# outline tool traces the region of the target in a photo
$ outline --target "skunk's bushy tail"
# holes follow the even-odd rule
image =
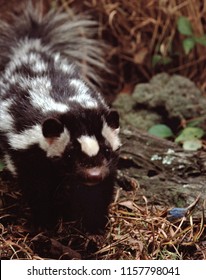
[[[13,54],[20,41],[26,38],[36,38],[40,39],[42,46],[46,46],[51,51],[56,53],[57,52],[66,57],[70,60],[76,63],[84,77],[89,81],[90,85],[96,86],[100,90],[105,90],[105,77],[112,75],[112,68],[108,63],[106,57],[109,48],[100,40],[98,38],[98,24],[87,15],[81,14],[77,14],[71,9],[69,13],[62,13],[51,11],[44,15],[41,13],[29,2],[20,16],[12,15],[10,23],[0,20],[0,70],[3,70],[6,64],[10,61]]]

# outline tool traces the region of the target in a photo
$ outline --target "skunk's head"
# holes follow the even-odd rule
[[[107,178],[114,175],[116,168],[118,156],[118,152],[120,147],[119,130],[119,118],[118,113],[114,110],[80,110],[72,114],[72,112],[66,113],[60,116],[53,116],[46,119],[42,125],[42,132],[47,144],[47,157],[50,157],[59,167],[60,174],[66,175],[78,183],[89,186],[99,184]]]

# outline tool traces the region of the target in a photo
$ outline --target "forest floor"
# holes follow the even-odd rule
[[[178,1],[159,1],[158,6],[156,0],[142,1],[74,1],[70,0],[58,1],[40,1],[43,12],[54,6],[62,6],[62,10],[67,11],[69,6],[78,2],[80,11],[87,10],[100,24],[99,35],[111,45],[111,51],[108,55],[115,66],[116,79],[110,81],[118,93],[122,85],[129,84],[133,93],[126,93],[119,94],[113,105],[120,112],[122,146],[118,169],[114,198],[109,210],[108,224],[105,232],[101,235],[90,235],[81,231],[75,223],[67,223],[61,220],[52,230],[34,228],[30,222],[30,210],[15,183],[6,179],[0,171],[0,259],[156,259],[163,260],[184,259],[206,259],[206,222],[205,218],[206,180],[206,158],[205,135],[192,142],[201,145],[195,150],[184,150],[184,143],[175,141],[180,133],[193,122],[192,127],[206,131],[205,66],[205,8],[201,1],[192,0],[186,1],[180,5]],[[10,1],[0,0],[0,11],[2,19],[11,10],[17,15],[22,12],[21,1]],[[158,124],[164,124],[172,130],[173,134],[166,140],[149,134],[148,130]],[[180,16],[184,17],[183,23],[189,35],[183,34],[176,24]],[[185,53],[184,39],[196,40],[192,49]],[[166,72],[170,74],[156,75],[161,72]],[[179,73],[183,76],[171,76]]]
[[[54,230],[36,229],[29,223],[30,211],[23,199],[20,192],[12,182],[1,181],[1,213],[1,232],[0,236],[1,252],[1,259],[42,259],[46,258],[59,259],[191,259],[206,259],[206,231],[205,208],[206,188],[205,184],[206,178],[206,166],[205,162],[206,154],[204,147],[196,151],[185,151],[180,144],[176,143],[172,139],[166,140],[152,135],[135,125],[123,123],[128,121],[128,112],[133,115],[129,121],[141,118],[145,121],[144,127],[147,127],[148,120],[145,116],[145,106],[142,112],[136,104],[144,99],[140,95],[138,101],[135,92],[146,87],[148,97],[149,87],[152,83],[152,90],[154,98],[154,81],[164,80],[177,79],[164,74],[154,77],[152,82],[143,85],[138,85],[132,96],[123,94],[118,97],[113,106],[120,111],[122,126],[121,135],[122,145],[118,169],[114,199],[110,206],[108,223],[105,233],[101,235],[91,235],[81,231],[75,223],[66,223],[60,219]],[[178,77],[180,85],[185,82],[183,90],[189,82],[190,90],[195,90],[195,85],[183,77]],[[147,117],[151,110],[154,115],[154,109],[147,105]],[[156,110],[160,117],[164,117],[161,111]],[[159,123],[159,118],[155,117],[153,121]],[[178,89],[178,95],[181,100],[181,91]],[[151,126],[151,118],[149,118],[149,126]],[[178,87],[177,80],[174,85]],[[142,119],[140,126],[144,125]],[[174,117],[171,111],[170,115]]]

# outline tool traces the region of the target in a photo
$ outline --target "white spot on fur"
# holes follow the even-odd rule
[[[78,96],[74,96],[68,99],[71,101],[73,101],[79,103],[82,107],[90,109],[95,108],[99,107],[98,106],[98,105],[95,99],[92,98],[88,95],[76,95]]]
[[[10,99],[6,100],[1,101],[0,106],[0,131],[6,131],[11,130],[13,129],[14,121],[10,113],[9,114],[9,109],[12,104],[12,100]]]
[[[39,39],[33,39],[25,38],[24,40],[20,41],[13,51],[10,62],[8,63],[6,73],[6,77],[11,75],[14,71],[15,72],[17,67],[19,67],[24,64],[28,64],[34,72],[39,72],[41,73],[46,70],[48,65],[43,60],[40,54],[34,52],[37,51],[43,51],[47,53],[49,52],[49,48],[41,45],[41,40]]]
[[[12,74],[11,72],[7,71],[5,73],[5,77],[9,82],[7,85],[7,90],[9,89],[11,84],[16,84],[18,81],[20,76],[16,74]]]
[[[11,61],[15,61],[17,58],[17,60],[23,58],[25,55],[26,54],[32,50],[43,51],[48,53],[49,49],[48,47],[42,45],[41,43],[41,39],[37,39],[25,38],[25,39],[19,42],[18,46],[15,46],[15,49],[13,49],[13,56],[11,60]]]
[[[13,176],[16,176],[17,174],[15,166],[11,158],[7,153],[4,157],[4,161],[6,165],[6,168],[10,171]]]
[[[41,55],[37,53],[32,52],[20,57],[16,58],[15,60],[10,62],[6,71],[6,76],[8,76],[15,71],[17,67],[21,67],[22,65],[26,65],[31,68],[34,72],[39,73],[41,73],[47,70],[48,66],[48,64],[42,59]]]
[[[83,81],[79,79],[73,79],[70,81],[70,85],[74,87],[79,94],[86,95],[88,93],[89,89]]]
[[[54,59],[55,64],[56,63],[60,61],[61,60],[60,53],[55,53],[53,57]]]
[[[50,92],[52,88],[51,83],[51,81],[46,77],[40,77],[32,78],[15,75],[14,75],[7,79],[9,79],[9,85],[18,83],[19,86],[28,91],[31,97],[31,102],[34,107],[43,111],[44,112],[56,111],[62,113],[64,113],[68,111],[68,106],[62,103],[58,102],[57,102],[50,96]]]
[[[105,139],[109,142],[111,146],[113,151],[117,150],[121,145],[120,139],[118,133],[119,135],[119,130],[120,130],[119,128],[115,129],[111,128],[105,121],[103,126],[102,133],[102,134]]]
[[[18,150],[24,149],[23,150],[27,149],[33,145],[38,144],[42,150],[43,149],[46,153],[49,158],[50,157],[61,156],[70,140],[70,136],[68,131],[65,128],[64,130],[59,137],[57,137],[50,143],[45,139],[42,133],[42,129],[41,125],[38,124],[18,134],[9,133],[9,143],[13,149]]]
[[[90,94],[89,93],[89,89],[83,81],[79,79],[73,79],[70,81],[70,85],[75,88],[75,95],[69,98],[70,101],[74,101],[78,103],[82,106],[86,108],[96,108],[98,107],[98,103],[97,103],[96,99],[92,98]]]
[[[25,130],[22,132],[17,134],[13,133],[10,133],[8,134],[9,138],[9,143],[13,149],[17,150],[26,149],[27,149],[32,145],[40,143],[44,140],[43,137],[42,133],[41,126],[37,124],[37,125]]]
[[[55,53],[53,56],[54,59],[55,67],[65,73],[71,73],[75,71],[75,65],[73,64],[68,63],[68,60],[64,58],[61,57],[59,53]]]
[[[66,73],[69,73],[74,71],[74,66],[70,64],[71,65],[62,62],[59,66],[60,70],[61,70]]]
[[[82,135],[81,137],[77,139],[78,141],[81,145],[81,150],[90,157],[97,155],[99,151],[99,145],[96,138],[95,137],[95,136]]]
[[[46,77],[36,77],[35,79],[31,79],[28,81],[26,81],[27,85],[29,88],[29,92],[31,97],[31,101],[34,107],[40,109],[44,112],[53,111],[64,113],[68,111],[68,106],[62,103],[58,102],[57,102],[50,96],[50,92],[52,88],[51,83],[51,81]]]
[[[28,57],[28,64],[31,65],[31,69],[35,72],[37,73],[41,73],[47,70],[48,66],[48,64],[43,60],[39,54],[34,53],[30,53]]]
[[[50,144],[49,141],[43,141],[40,143],[40,147],[47,152],[47,157],[51,157],[50,158],[57,156],[61,156],[63,153],[67,145],[69,144],[70,140],[70,135],[67,129],[64,129],[64,130],[59,137],[54,138]]]

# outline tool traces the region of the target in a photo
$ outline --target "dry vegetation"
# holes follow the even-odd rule
[[[29,210],[23,202],[20,206],[18,201],[21,200],[21,194],[17,191],[10,192],[9,197],[12,202],[9,208],[2,208],[1,213],[0,236],[0,259],[62,259],[79,258],[78,251],[84,259],[123,259],[125,260],[144,259],[150,260],[153,259],[165,260],[184,259],[206,259],[205,222],[204,211],[201,218],[194,218],[189,211],[187,217],[182,218],[172,222],[168,218],[168,209],[164,209],[148,206],[145,197],[145,206],[139,206],[132,198],[134,194],[126,192],[121,189],[117,189],[115,200],[110,207],[110,217],[107,229],[104,235],[88,235],[83,232],[73,223],[67,223],[60,221],[56,228],[51,231],[34,230],[28,222],[29,218]],[[76,251],[71,251],[71,247]]]
[[[204,213],[198,220],[191,215],[178,221],[170,222],[167,218],[167,210],[148,206],[145,197],[145,206],[140,206],[132,199],[128,199],[127,193],[121,189],[117,190],[115,201],[110,207],[110,219],[106,233],[102,237],[88,236],[81,232],[73,225],[69,225],[60,221],[58,226],[54,231],[42,232],[52,244],[46,252],[40,252],[35,248],[33,240],[40,233],[32,230],[32,226],[28,224],[29,210],[25,204],[18,205],[22,195],[17,191],[8,191],[7,186],[0,182],[2,189],[0,193],[0,259],[30,259],[53,258],[67,258],[67,245],[82,253],[83,258],[112,259],[206,259],[205,222]],[[205,46],[198,44],[189,54],[185,54],[182,45],[184,37],[177,31],[176,22],[181,15],[186,16],[191,22],[194,34],[200,36],[206,34],[206,1],[186,0],[132,0],[128,1],[120,0],[99,0],[81,1],[67,0],[49,1],[50,5],[68,11],[69,6],[76,6],[80,11],[85,10],[92,14],[99,22],[99,36],[108,42],[112,46],[108,55],[118,74],[116,88],[120,85],[135,84],[136,82],[149,80],[154,74],[162,71],[181,74],[190,78],[205,92],[206,88],[206,73],[205,69],[206,59]],[[165,58],[169,58],[170,63],[151,65],[155,54]],[[46,241],[43,246],[49,245]],[[53,244],[54,239],[57,243]]]
[[[104,39],[111,44],[111,51],[109,55],[113,60],[122,83],[129,82],[135,83],[139,81],[149,80],[156,72],[166,71],[170,73],[178,73],[188,77],[194,81],[197,85],[205,91],[206,87],[205,68],[206,59],[205,50],[205,46],[197,44],[190,54],[185,55],[182,45],[183,39],[186,37],[178,33],[176,24],[179,17],[184,16],[190,20],[194,34],[200,36],[206,34],[206,1],[186,0],[133,0],[129,1],[119,0],[95,0],[85,1],[59,0],[59,2],[66,10],[71,6],[79,7],[80,11],[88,11],[100,22],[99,35]],[[152,63],[154,55],[159,55],[167,59],[172,61],[166,65],[160,64],[153,68]],[[54,6],[57,1],[53,1]]]

